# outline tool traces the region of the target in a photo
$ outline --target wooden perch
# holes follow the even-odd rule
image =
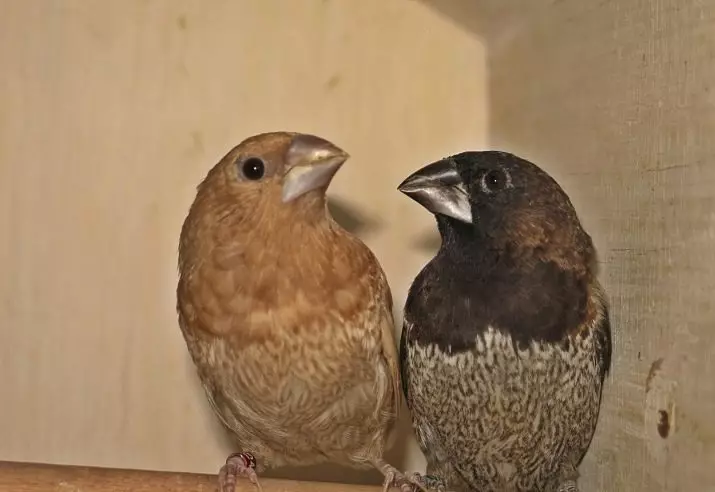
[[[11,462],[0,461],[0,492],[216,492],[216,475],[103,468]],[[379,491],[380,487],[372,486],[339,484],[327,482],[310,482],[263,478],[261,484],[265,492],[372,492]],[[235,492],[256,492],[255,487],[247,480],[239,480]]]

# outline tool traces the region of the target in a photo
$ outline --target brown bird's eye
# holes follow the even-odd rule
[[[483,175],[480,183],[482,191],[486,193],[494,193],[502,190],[510,185],[510,177],[508,173],[501,169],[494,169],[487,172]]]
[[[244,177],[249,180],[260,180],[264,176],[265,172],[265,163],[259,158],[253,157],[244,161],[241,165],[241,170]]]

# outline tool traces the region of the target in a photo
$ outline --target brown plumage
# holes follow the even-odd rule
[[[279,132],[253,136],[240,143],[210,170],[202,182],[182,228],[179,252],[180,277],[177,290],[179,324],[209,401],[223,424],[235,435],[240,452],[230,457],[220,473],[221,491],[233,491],[237,475],[245,475],[258,485],[256,472],[272,467],[316,464],[327,461],[357,467],[376,466],[386,474],[386,481],[407,484],[410,480],[382,460],[388,435],[397,417],[400,395],[399,373],[393,327],[391,292],[382,269],[374,255],[361,241],[340,227],[327,212],[325,192],[333,176],[349,155],[327,141],[311,135]]]

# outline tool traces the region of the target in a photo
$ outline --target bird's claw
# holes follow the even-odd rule
[[[420,483],[413,480],[393,467],[388,465],[388,468],[384,470],[385,479],[383,486],[383,492],[388,492],[393,487],[399,488],[400,492],[414,492],[418,491],[423,492],[429,492]]]
[[[446,483],[440,478],[434,475],[423,475],[417,472],[414,472],[409,474],[408,478],[414,483],[420,483],[424,488],[430,492],[448,492],[447,490]]]
[[[420,473],[414,472],[407,474],[402,473],[393,467],[391,467],[385,471],[385,479],[383,492],[387,492],[392,487],[396,487],[402,492],[447,492],[446,485],[439,477],[428,475],[421,475]]]
[[[255,485],[258,492],[262,492],[262,488],[255,470],[255,458],[249,453],[235,453],[228,457],[225,464],[220,468],[218,479],[218,492],[235,492],[236,483],[239,477],[243,477],[247,478]]]

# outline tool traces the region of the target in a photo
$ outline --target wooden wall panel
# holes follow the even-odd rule
[[[322,134],[350,152],[352,157],[334,181],[331,193],[361,226],[358,232],[380,257],[392,284],[397,308],[401,308],[408,284],[431,252],[423,234],[432,228],[432,218],[395,189],[400,180],[420,165],[454,151],[483,146],[486,133],[485,56],[481,42],[420,2],[369,0],[252,0],[115,0],[0,0],[0,231],[0,459],[215,473],[229,449],[200,389],[176,323],[175,311],[176,253],[179,230],[200,178],[230,147],[253,133],[285,129]],[[413,446],[395,453],[398,463],[420,469],[421,453]],[[358,481],[363,478],[340,472],[316,477]]]
[[[582,491],[714,491],[715,487],[715,251],[715,3],[695,0],[675,1],[636,0],[585,2],[574,0],[521,2],[444,0],[427,3],[465,29],[484,39],[488,49],[490,145],[515,152],[539,163],[560,181],[572,198],[600,251],[602,276],[611,298],[615,341],[613,371],[606,390],[602,418],[593,447],[582,467]]]

